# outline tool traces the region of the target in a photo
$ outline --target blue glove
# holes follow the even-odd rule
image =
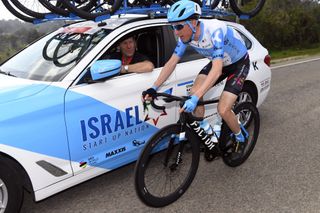
[[[199,99],[196,95],[192,95],[185,103],[182,108],[185,110],[183,111],[190,113],[194,111],[196,107],[199,100]]]

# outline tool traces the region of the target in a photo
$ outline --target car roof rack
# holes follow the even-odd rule
[[[146,17],[152,18],[161,17],[166,17],[169,7],[167,6],[162,6],[158,4],[151,4],[150,6],[132,7],[127,7],[127,0],[124,0],[124,6],[118,10],[112,15],[119,15],[119,17],[122,15],[126,15],[130,14],[135,15],[147,15]],[[234,17],[238,16],[234,13],[221,9],[216,9],[212,10],[209,5],[205,5],[205,0],[201,8],[202,8],[202,13],[201,18],[217,18]],[[47,14],[44,19],[36,19],[32,22],[35,24],[39,24],[51,21],[79,21],[83,19],[71,13],[69,17],[65,17],[55,14]],[[101,22],[112,17],[108,14],[95,18],[94,22]],[[240,16],[239,19],[249,19],[249,16]]]

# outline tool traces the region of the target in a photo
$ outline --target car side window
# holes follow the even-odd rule
[[[132,32],[128,33],[131,35],[133,35],[136,42],[136,51],[148,57],[152,63],[153,63],[155,68],[159,67],[160,65],[160,59],[159,59],[161,55],[161,36],[160,38],[161,31],[160,27],[150,27],[152,28],[147,28],[145,29]],[[100,58],[101,59],[109,59],[111,55],[117,52],[120,52],[119,46],[119,41],[124,37],[128,36],[128,34],[125,35],[124,35],[115,42],[113,46],[106,51]]]
[[[235,28],[231,26],[232,28],[238,32],[244,41],[247,49],[250,50],[252,47],[252,43],[242,32]]]

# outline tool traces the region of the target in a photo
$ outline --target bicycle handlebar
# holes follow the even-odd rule
[[[156,93],[150,103],[151,103],[152,107],[159,110],[164,110],[165,108],[165,106],[160,106],[155,103],[155,99],[158,97],[164,97],[164,99],[163,100],[168,103],[171,102],[175,101],[179,101],[180,103],[180,107],[181,107],[185,104],[183,103],[191,97],[187,96],[175,96],[170,94],[164,93]],[[203,101],[199,100],[197,105],[205,105],[209,104],[218,103],[219,101],[219,99],[211,99],[209,100]]]

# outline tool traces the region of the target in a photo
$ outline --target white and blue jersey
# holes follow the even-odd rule
[[[223,22],[215,19],[210,20],[201,20],[200,25],[201,32],[198,41],[193,40],[188,43],[183,43],[180,38],[175,49],[174,53],[181,58],[183,55],[188,44],[194,48],[197,52],[211,60],[219,59],[223,59],[223,66],[227,66],[236,62],[243,58],[247,52],[247,49],[243,40],[238,32],[232,28],[228,26]]]

